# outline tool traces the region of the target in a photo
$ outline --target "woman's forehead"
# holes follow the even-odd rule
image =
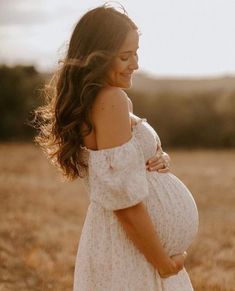
[[[120,49],[120,53],[125,53],[132,52],[137,50],[139,46],[139,35],[137,31],[138,30],[130,30],[127,35],[125,40]]]

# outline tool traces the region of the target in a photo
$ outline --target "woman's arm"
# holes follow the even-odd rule
[[[158,235],[154,229],[154,226],[148,213],[143,203],[141,202],[134,206],[128,208],[116,210],[114,212],[122,225],[128,236],[133,242],[139,250],[143,253],[146,258],[157,270],[161,272],[173,274],[178,272],[177,267],[172,259],[168,256],[163,247],[161,243]]]
[[[176,264],[176,262],[167,255],[162,245],[148,213],[143,203],[141,202],[134,206],[123,209],[115,210],[114,212],[129,237],[135,245],[144,255],[149,262],[159,271],[164,274],[176,274],[182,266],[182,264]],[[131,126],[129,118],[129,114],[128,101],[125,94],[122,90],[115,88],[111,88],[103,91],[98,95],[95,111],[95,115],[93,115],[95,123],[97,144],[99,149],[114,147],[130,140],[131,136]]]

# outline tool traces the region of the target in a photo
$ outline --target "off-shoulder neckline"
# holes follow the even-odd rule
[[[113,148],[108,148],[96,150],[90,149],[85,146],[80,145],[81,149],[83,149],[87,151],[88,152],[93,153],[97,153],[119,149],[133,142],[133,141],[135,137],[135,131],[143,122],[147,122],[147,118],[139,118],[136,122],[136,123],[131,126],[132,131],[131,138],[126,142],[118,146],[112,147]]]

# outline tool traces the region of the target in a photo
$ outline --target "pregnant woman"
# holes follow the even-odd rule
[[[129,98],[123,90],[131,87],[132,74],[138,67],[138,55],[139,35],[137,27],[127,14],[107,5],[103,5],[87,12],[78,22],[72,34],[66,57],[56,79],[56,88],[49,103],[38,111],[44,119],[44,124],[41,128],[41,133],[36,139],[47,151],[49,157],[70,180],[81,176],[87,187],[90,201],[80,239],[74,273],[74,291],[189,291],[194,289],[184,265],[187,250],[198,232],[198,211],[192,195],[185,185],[169,171],[150,171],[145,167],[148,160],[156,155],[156,148],[161,149],[159,136],[145,118],[141,118],[133,114]]]

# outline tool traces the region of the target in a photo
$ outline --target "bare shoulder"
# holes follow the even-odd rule
[[[102,88],[102,89],[98,94],[96,98],[96,104],[97,108],[99,108],[101,104],[107,106],[109,106],[114,103],[119,104],[123,103],[128,102],[128,97],[126,93],[121,89],[116,87],[105,87],[107,88]]]
[[[93,114],[94,122],[97,123],[102,120],[105,119],[111,120],[114,114],[121,114],[120,119],[122,119],[126,114],[126,109],[128,109],[128,97],[126,93],[122,90],[120,88],[112,87],[108,87],[102,89],[97,96],[93,107]]]
[[[101,90],[97,96],[94,106],[92,114],[95,128],[96,135],[97,145],[99,149],[112,147],[117,146],[127,141],[131,136],[131,122],[129,112],[129,103],[127,95],[124,91],[118,88],[113,87],[109,87]]]

